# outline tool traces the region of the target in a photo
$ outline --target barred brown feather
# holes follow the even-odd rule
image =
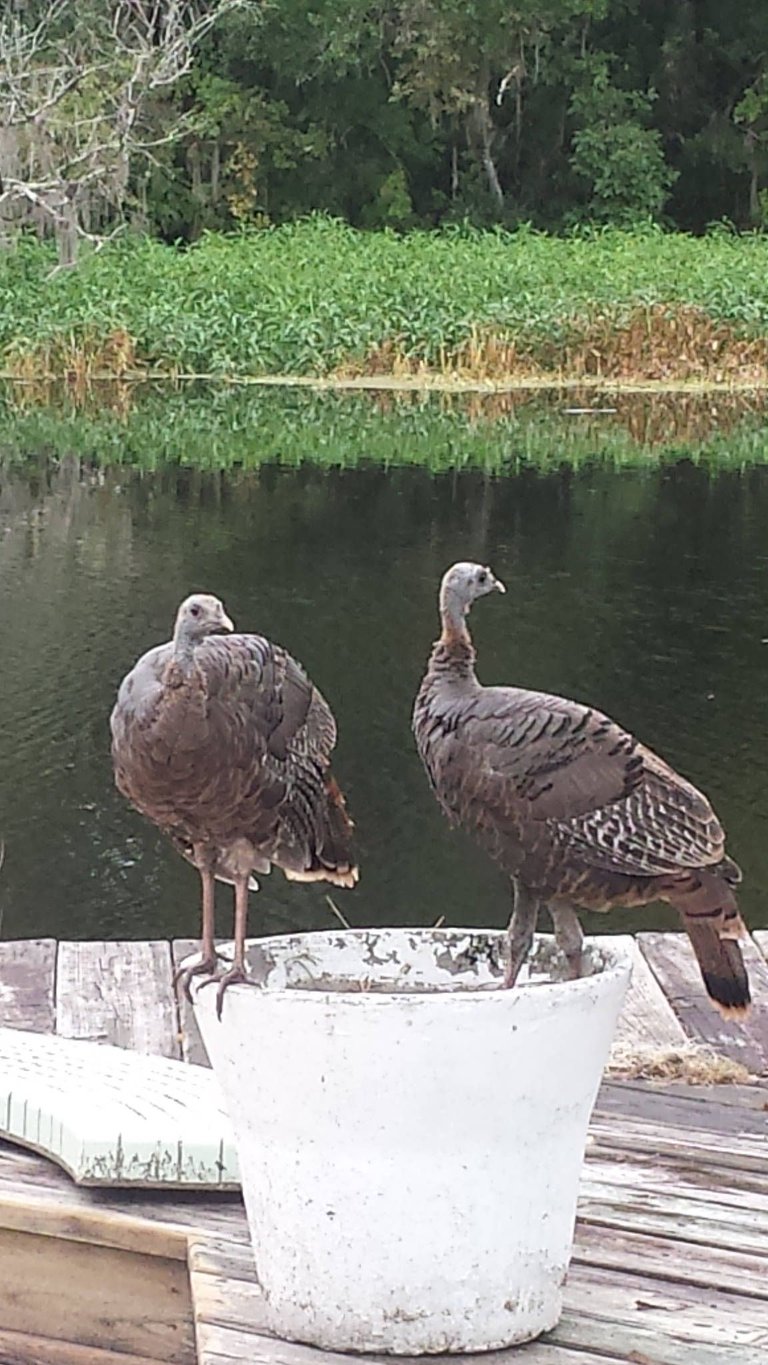
[[[745,932],[732,887],[740,880],[740,870],[725,853],[725,834],[707,798],[619,725],[599,711],[564,698],[518,688],[481,686],[475,674],[475,653],[465,620],[472,600],[490,590],[483,566],[462,564],[448,571],[441,586],[442,634],[433,649],[413,710],[413,729],[418,751],[440,804],[452,822],[467,829],[511,878],[542,903],[599,911],[663,900],[676,907],[690,936],[709,995],[724,1012],[743,1013],[750,1000],[747,975],[736,939]]]
[[[324,880],[339,886],[353,886],[359,874],[352,850],[352,827],[342,795],[330,771],[330,757],[336,741],[336,724],[328,703],[288,651],[256,634],[230,634],[226,638],[209,632],[232,627],[217,599],[200,594],[181,605],[173,641],[147,651],[123,680],[111,718],[112,750],[116,786],[133,805],[171,838],[175,846],[206,875],[253,887],[252,873],[268,873],[274,864],[293,880]],[[212,925],[206,952],[212,952]]]

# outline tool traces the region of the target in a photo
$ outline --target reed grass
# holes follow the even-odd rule
[[[480,378],[559,376],[768,383],[768,240],[758,234],[740,237],[721,230],[700,238],[649,230],[630,232],[612,230],[555,238],[524,229],[515,232],[361,233],[331,219],[316,218],[237,236],[210,234],[186,251],[144,238],[125,239],[83,258],[77,269],[53,274],[49,247],[29,238],[0,255],[0,354],[6,372],[23,379],[111,376],[202,374],[217,376],[310,375],[470,376]]]

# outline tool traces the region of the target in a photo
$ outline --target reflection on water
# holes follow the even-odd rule
[[[764,836],[768,788],[765,687],[768,666],[768,468],[706,470],[686,460],[622,471],[599,463],[495,475],[469,471],[433,475],[419,468],[326,470],[310,465],[207,472],[174,465],[152,471],[50,460],[36,451],[34,461],[0,469],[0,829],[7,848],[0,886],[2,936],[145,937],[198,932],[197,877],[112,790],[106,722],[119,679],[141,650],[167,637],[177,603],[189,590],[205,588],[222,595],[239,628],[261,630],[294,651],[329,698],[341,725],[336,767],[358,827],[363,878],[357,891],[332,894],[351,923],[504,923],[509,908],[505,881],[465,839],[446,826],[426,785],[409,734],[410,707],[436,627],[435,596],[439,575],[451,560],[470,557],[489,561],[508,585],[507,597],[480,603],[473,617],[481,677],[562,692],[598,705],[633,729],[709,793],[729,830],[731,850],[745,868],[744,909],[752,925],[768,925],[768,842]],[[290,885],[274,873],[253,901],[251,927],[273,932],[331,924],[323,888]],[[611,917],[613,927],[670,923],[659,909]],[[220,907],[229,909],[230,891],[220,888]]]

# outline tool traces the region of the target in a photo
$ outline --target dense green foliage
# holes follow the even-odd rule
[[[290,218],[318,209],[367,227],[430,225],[467,217],[480,224],[529,220],[549,228],[597,217],[613,221],[660,214],[680,228],[699,230],[724,217],[742,226],[763,225],[768,174],[768,6],[761,0],[728,5],[706,0],[478,0],[278,0],[268,5],[252,4],[227,16],[204,41],[190,75],[152,104],[153,135],[159,136],[181,107],[192,118],[182,142],[156,152],[147,183],[147,166],[134,167],[133,190],[154,229],[169,238],[195,236],[204,228]],[[78,0],[74,13],[104,8],[93,0]]]
[[[394,344],[401,354],[439,364],[441,355],[486,328],[546,354],[581,336],[592,319],[622,320],[631,310],[661,302],[694,306],[750,335],[768,336],[768,242],[757,234],[742,238],[720,231],[702,239],[650,230],[635,234],[614,229],[555,239],[523,229],[513,234],[450,230],[436,233],[360,233],[343,224],[317,219],[232,237],[210,234],[182,253],[152,239],[123,240],[83,259],[78,269],[49,277],[52,250],[28,239],[17,252],[0,254],[0,351],[9,356],[90,338],[96,346],[117,328],[131,335],[140,358],[156,366],[206,374],[326,373],[343,362],[362,361],[383,344]]]
[[[584,400],[598,411],[578,411],[578,396],[547,393],[512,403],[497,398],[475,399],[439,396],[313,393],[293,390],[228,390],[199,386],[170,393],[147,386],[126,415],[97,402],[89,412],[68,408],[66,402],[20,409],[17,392],[0,393],[0,460],[28,462],[35,451],[45,459],[75,457],[101,469],[121,465],[150,471],[176,466],[199,470],[254,469],[271,464],[286,466],[315,465],[330,469],[374,465],[389,467],[417,466],[437,472],[473,467],[498,475],[528,466],[543,470],[563,465],[576,467],[595,460],[623,466],[656,466],[660,460],[691,459],[714,468],[739,468],[768,461],[767,417],[764,408],[725,402],[714,409],[710,398],[635,396],[605,410],[593,396]]]
[[[166,239],[195,239],[203,229],[288,220],[318,210],[363,227],[402,229],[468,219],[479,225],[531,223],[553,229],[588,220],[623,222],[651,216],[694,232],[725,218],[740,227],[765,225],[768,197],[768,6],[761,0],[724,5],[715,0],[441,0],[240,0],[195,47],[191,71],[154,89],[143,103],[129,169],[118,168],[99,205],[87,208],[104,225],[126,213]],[[50,31],[51,44],[67,42],[90,69],[88,80],[68,91],[48,147],[64,147],[64,124],[106,110],[117,76],[110,25],[118,0],[58,0],[64,11]],[[49,0],[7,0],[33,26]],[[131,28],[131,7],[123,0],[122,36]],[[74,150],[73,179],[83,176],[83,166]]]

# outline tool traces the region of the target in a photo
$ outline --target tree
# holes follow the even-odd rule
[[[0,22],[0,220],[33,224],[56,235],[60,265],[74,264],[80,239],[98,242],[123,225],[132,177],[138,161],[151,162],[158,148],[178,140],[189,130],[189,117],[166,100],[169,93],[189,69],[201,40],[224,13],[247,4],[249,0],[220,0],[210,5],[191,0],[49,0],[44,3],[8,3]],[[163,118],[157,119],[157,105],[164,100]]]
[[[635,90],[627,92],[610,83],[607,63],[599,62],[590,83],[574,94],[569,109],[578,124],[572,143],[571,165],[576,174],[588,183],[590,196],[587,206],[587,216],[602,222],[629,224],[639,219],[655,218],[661,211],[676,175],[665,162],[660,133],[648,126],[654,96]]]

